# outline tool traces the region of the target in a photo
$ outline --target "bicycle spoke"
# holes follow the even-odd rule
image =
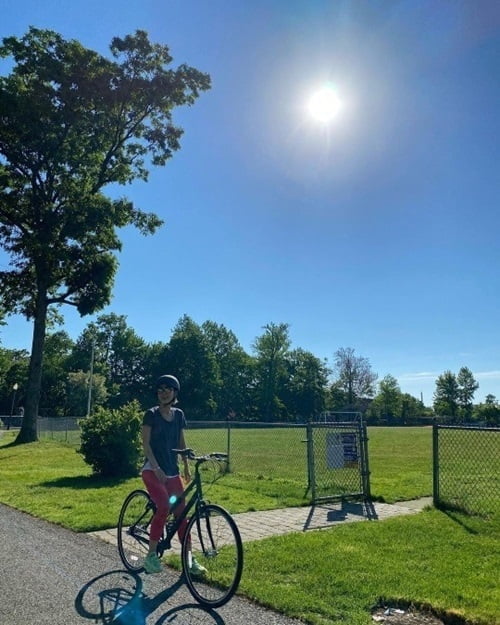
[[[183,542],[183,568],[188,586],[195,599],[205,605],[212,607],[218,607],[224,604],[232,597],[238,586],[241,577],[243,562],[243,553],[241,539],[237,527],[229,513],[219,506],[211,504],[204,507],[198,518],[196,514],[191,520],[188,527],[188,533]],[[196,570],[197,565],[203,567],[203,573]],[[191,542],[191,549],[189,549],[189,537]]]
[[[127,569],[134,571],[138,571],[142,570],[145,557],[148,551],[149,537],[149,530],[152,517],[154,513],[154,508],[148,495],[145,491],[139,490],[132,492],[126,499],[122,507],[119,518],[118,527],[118,547],[121,559]]]

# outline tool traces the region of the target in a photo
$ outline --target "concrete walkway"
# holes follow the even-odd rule
[[[326,529],[338,524],[349,522],[383,520],[397,516],[415,514],[427,507],[432,505],[432,496],[415,500],[402,502],[396,504],[353,502],[334,502],[302,507],[296,507],[264,511],[242,513],[233,515],[239,529],[244,542],[259,540],[271,536],[282,535],[287,533]],[[116,529],[109,529],[90,533],[94,536],[109,543],[116,545]],[[179,549],[179,545],[173,544],[173,550]]]

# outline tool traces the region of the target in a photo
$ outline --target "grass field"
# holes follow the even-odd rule
[[[320,532],[300,533],[258,541],[245,545],[245,568],[239,592],[257,601],[314,625],[346,624],[367,625],[371,622],[370,608],[381,599],[405,605],[429,606],[455,624],[496,625],[500,623],[498,578],[500,519],[489,520],[431,509],[415,515],[374,523],[351,523]],[[0,501],[35,515],[78,531],[87,531],[114,526],[121,503],[128,492],[141,484],[139,477],[123,481],[98,479],[71,445],[50,441],[19,446],[11,446],[12,435],[5,432],[0,441]],[[276,441],[277,432],[256,432],[246,439],[247,451],[237,457],[238,446],[245,445],[244,437],[234,439],[234,472],[216,481],[209,488],[208,497],[234,512],[279,507],[288,502],[304,503],[304,498],[294,493],[295,484],[305,485],[304,467],[290,462],[298,438]],[[424,428],[370,429],[370,466],[372,473],[372,492],[378,498],[391,502],[431,494],[431,430]],[[189,431],[188,443],[195,448],[211,445],[206,433]]]
[[[306,435],[305,427],[297,428],[274,428],[236,429],[231,431],[231,467],[234,473],[234,481],[228,476],[225,483],[228,488],[242,488],[267,499],[270,507],[277,507],[301,505],[309,501],[310,493],[306,496],[308,481]],[[389,503],[432,495],[432,428],[422,427],[403,428],[368,428],[369,466],[371,474],[371,494],[375,499]],[[193,430],[187,432],[188,444],[198,450],[209,451],[217,448],[226,449],[226,434],[221,430]]]

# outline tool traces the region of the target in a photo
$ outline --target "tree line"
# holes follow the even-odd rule
[[[463,367],[456,376],[448,371],[437,378],[433,409],[425,407],[419,399],[401,391],[397,381],[392,375],[387,375],[379,381],[367,358],[356,355],[354,348],[338,348],[331,365],[307,350],[292,347],[287,323],[268,323],[253,342],[251,353],[245,351],[233,331],[212,321],[198,324],[185,314],[177,323],[168,341],[147,343],[127,323],[125,316],[112,313],[99,316],[96,321],[89,324],[74,342],[64,330],[52,331],[46,336],[39,414],[52,417],[74,416],[83,417],[98,406],[115,410],[136,399],[144,409],[155,403],[154,380],[163,373],[172,372],[181,380],[181,405],[191,420],[219,420],[229,418],[250,421],[277,422],[300,422],[317,418],[326,411],[339,412],[359,411],[365,414],[368,423],[392,425],[414,423],[424,417],[443,414],[455,422],[479,420],[491,423],[498,422],[499,406],[494,397],[488,396],[485,404],[473,405],[473,397],[478,385],[469,369]],[[24,401],[29,364],[28,352],[0,348],[0,413],[10,414],[14,387],[17,383],[15,414]]]

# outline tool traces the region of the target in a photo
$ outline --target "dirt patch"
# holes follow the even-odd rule
[[[401,608],[394,606],[379,606],[372,611],[372,619],[373,623],[379,623],[382,625],[446,625],[445,621],[436,616],[429,610],[421,610],[415,607],[411,606],[407,608]]]

